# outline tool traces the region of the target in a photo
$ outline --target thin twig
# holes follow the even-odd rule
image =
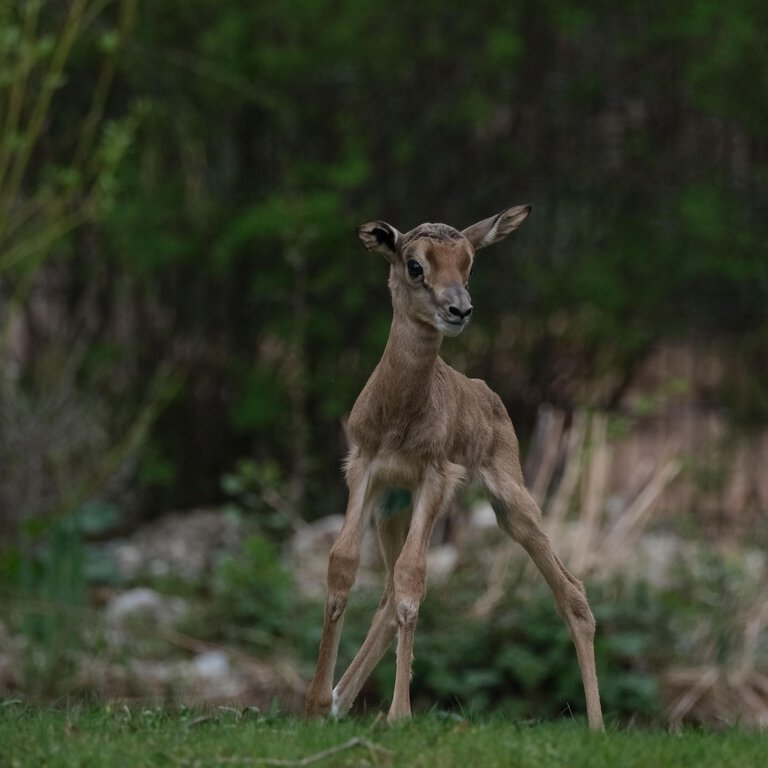
[[[288,766],[298,768],[316,763],[340,752],[360,746],[366,748],[374,757],[377,752],[388,757],[395,754],[391,751],[383,748],[366,739],[358,737],[353,737],[346,742],[306,757],[297,760],[265,759],[261,760],[262,764],[277,766]]]
[[[91,153],[94,140],[98,129],[101,124],[108,97],[117,67],[117,59],[123,44],[128,37],[135,23],[136,11],[136,0],[122,0],[116,38],[117,42],[112,51],[108,53],[105,64],[100,69],[97,82],[92,97],[90,110],[83,122],[73,160],[73,167],[85,166],[85,158]]]
[[[37,99],[24,129],[25,141],[13,158],[13,162],[9,169],[7,189],[3,189],[3,195],[8,204],[16,198],[31,157],[44,126],[54,92],[60,87],[62,74],[74,44],[82,32],[81,23],[87,4],[86,0],[74,0],[70,8],[60,36],[53,51],[49,67],[42,77],[37,93]]]
[[[30,47],[20,46],[19,50],[23,52],[15,63],[16,67],[12,75],[10,91],[4,124],[1,134],[6,141],[0,142],[0,190],[13,153],[10,138],[17,134],[19,121],[22,113],[29,75],[34,65],[33,56],[29,53]],[[41,1],[27,2],[22,33],[22,41],[27,42],[34,38],[36,31]]]
[[[280,766],[284,768],[303,768],[345,751],[358,747],[365,747],[374,758],[377,753],[386,757],[394,756],[393,752],[377,745],[370,741],[359,737],[353,737],[346,742],[295,760],[256,757],[252,758],[242,757],[221,757],[214,760],[215,765],[243,764],[252,763],[271,766]]]

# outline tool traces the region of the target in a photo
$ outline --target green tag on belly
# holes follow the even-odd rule
[[[378,513],[381,519],[389,518],[410,507],[412,502],[412,495],[410,490],[399,488],[388,488],[382,495],[379,506]]]

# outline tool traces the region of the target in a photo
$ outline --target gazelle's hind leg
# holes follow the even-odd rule
[[[392,701],[387,717],[388,723],[411,717],[410,682],[412,670],[414,636],[420,605],[426,593],[426,565],[428,544],[437,517],[450,501],[455,490],[465,477],[463,467],[446,463],[441,466],[430,467],[426,472],[421,485],[414,494],[414,505],[411,523],[401,552],[394,566],[394,606],[398,629],[395,684]]]
[[[553,549],[550,539],[542,525],[541,511],[522,483],[522,479],[516,467],[511,467],[507,460],[484,470],[482,474],[492,498],[492,502],[500,527],[515,540],[521,544],[532,559],[552,590],[558,612],[564,619],[575,647],[584,687],[589,727],[593,729],[602,729],[603,723],[594,653],[595,620],[589,606],[582,583],[572,576]]]
[[[377,518],[377,530],[382,554],[386,568],[386,577],[384,593],[364,642],[348,668],[334,689],[332,715],[342,716],[348,712],[369,676],[386,652],[392,645],[397,634],[397,624],[394,602],[394,567],[407,535],[411,517],[410,510],[404,509],[393,515]]]

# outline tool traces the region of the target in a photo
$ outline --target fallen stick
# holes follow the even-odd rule
[[[297,760],[271,759],[262,759],[257,761],[266,765],[302,768],[325,759],[340,752],[360,746],[365,748],[374,755],[377,752],[390,756],[394,754],[390,751],[383,748],[366,739],[358,737],[353,737],[346,742]]]
[[[381,747],[366,739],[354,737],[345,742],[299,759],[290,759],[233,757],[219,758],[214,761],[215,765],[243,764],[254,764],[272,766],[279,766],[283,768],[304,768],[341,752],[358,747],[364,747],[375,757],[376,753],[389,757],[393,756],[393,752]]]

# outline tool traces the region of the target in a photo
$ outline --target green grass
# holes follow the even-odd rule
[[[747,768],[766,765],[768,735],[734,729],[719,731],[689,730],[678,734],[651,730],[609,730],[605,733],[590,733],[582,723],[573,721],[529,725],[494,717],[473,721],[434,713],[391,728],[370,719],[351,719],[340,722],[306,722],[284,717],[265,717],[257,713],[222,710],[209,711],[154,709],[128,709],[120,705],[63,709],[35,707],[10,702],[0,708],[0,767],[92,766],[102,768],[144,766],[183,766],[196,767],[280,765],[351,766],[433,766],[441,768],[487,766],[622,768],[676,766]],[[322,759],[311,759],[323,750],[337,750]]]

